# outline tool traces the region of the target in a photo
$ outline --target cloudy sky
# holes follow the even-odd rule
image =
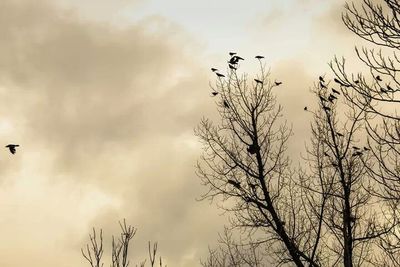
[[[284,82],[277,94],[295,134],[291,142],[291,152],[294,158],[302,151],[308,134],[309,116],[301,112],[305,105],[312,106],[310,88],[319,75],[329,74],[328,62],[336,55],[355,60],[353,52],[357,39],[346,30],[340,19],[344,4],[343,0],[255,0],[251,1],[118,0],[0,0],[0,144],[17,143],[22,145],[15,156],[3,149],[0,153],[0,266],[62,267],[87,266],[79,250],[85,244],[91,227],[103,228],[105,241],[109,243],[111,235],[118,233],[118,221],[124,218],[139,229],[132,245],[131,262],[137,263],[145,258],[148,240],[159,242],[159,250],[168,266],[198,266],[200,258],[206,255],[208,245],[214,244],[227,219],[213,204],[196,201],[205,190],[196,176],[194,166],[201,153],[200,145],[192,132],[203,116],[217,118],[214,99],[210,98],[209,82],[215,79],[209,67],[225,68],[228,51],[237,51],[245,60],[240,69],[251,73],[255,71],[255,54],[264,55],[273,77]],[[108,252],[105,256],[106,267],[109,263]]]

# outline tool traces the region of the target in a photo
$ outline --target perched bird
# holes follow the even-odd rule
[[[333,88],[332,87],[332,92],[336,94],[339,94],[340,96],[340,92],[336,90]]]
[[[387,85],[387,89],[390,91],[394,91],[393,88],[390,87],[390,85]]]
[[[387,90],[383,88],[382,89],[381,87],[380,92],[385,93],[387,93]]]
[[[211,94],[213,95],[211,96],[215,96],[219,94],[218,93],[217,91],[213,91]]]
[[[338,132],[336,132],[337,135],[341,137],[345,136],[344,135]]]
[[[357,84],[359,83],[359,80],[355,80],[354,83]]]
[[[329,98],[331,98],[336,100],[338,98],[332,94],[331,95],[330,93]]]
[[[232,58],[235,54],[236,56],[236,52],[229,52],[229,54]]]
[[[231,64],[228,64],[229,68],[233,70],[237,70],[237,68]]]
[[[365,147],[363,147],[365,151],[369,151],[370,149],[364,146]]]
[[[16,147],[19,147],[19,145],[13,144],[9,144],[6,146],[5,147],[9,149],[12,154],[15,154],[16,152]]]
[[[328,156],[330,155],[326,152],[322,153],[326,156]]]
[[[225,77],[225,75],[218,73],[215,74],[219,77]]]
[[[230,107],[227,101],[225,100],[224,99],[223,104],[225,108],[230,108]]]
[[[240,189],[241,188],[240,183],[230,179],[229,178],[227,182],[232,185],[238,189]]]
[[[304,108],[304,111],[308,111],[308,109],[306,105]]]
[[[282,82],[275,81],[275,85],[278,86],[282,84]]]
[[[247,148],[247,150],[248,152],[253,155],[254,154],[259,150],[259,149],[258,145],[252,144]]]
[[[214,72],[218,71],[219,70],[215,68],[211,68],[211,71]]]
[[[320,81],[320,83],[319,83],[321,88],[327,89],[325,88],[327,88],[325,84],[324,83]]]
[[[258,83],[262,84],[262,81],[257,79],[254,79],[255,82]]]
[[[254,57],[257,59],[263,59],[265,57],[263,56],[259,55]]]
[[[240,59],[241,60],[245,60],[241,57],[239,56],[233,56],[228,62],[229,64],[233,64],[234,65],[238,63]]]
[[[325,83],[325,81],[323,77],[321,76],[319,76],[319,78],[320,82]]]
[[[360,148],[355,146],[351,147],[356,150],[359,150]]]
[[[378,75],[375,77],[377,81],[382,81],[382,80],[380,76],[381,75]]]
[[[362,154],[362,152],[360,151],[356,151],[358,152],[355,152],[351,155],[354,156],[361,156]]]
[[[230,184],[237,188],[238,189],[240,189],[240,183],[230,179],[228,179],[228,184]]]

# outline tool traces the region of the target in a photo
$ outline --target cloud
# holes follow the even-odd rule
[[[15,213],[3,207],[2,211],[18,224],[12,226],[4,221],[0,232],[4,238],[10,240],[9,251],[0,254],[4,266],[55,266],[82,264],[80,249],[92,225],[106,228],[108,234],[117,234],[108,227],[124,217],[140,229],[140,244],[145,247],[147,239],[158,240],[169,265],[178,266],[191,266],[197,264],[201,253],[207,250],[207,241],[214,238],[215,230],[204,227],[204,214],[216,213],[207,205],[200,205],[194,200],[201,194],[201,187],[193,171],[199,150],[192,130],[200,118],[213,104],[208,95],[208,77],[198,65],[198,57],[190,54],[199,52],[193,42],[180,28],[157,16],[148,18],[123,29],[106,23],[84,19],[72,10],[63,10],[44,1],[8,1],[2,1],[0,12],[0,32],[4,39],[0,45],[0,110],[8,132],[3,138],[18,138],[22,150],[12,159],[15,163],[9,171],[2,170],[4,184],[9,186],[8,201],[14,200],[19,212]],[[12,233],[20,227],[26,230],[25,239],[15,239]],[[28,252],[34,245],[36,250],[20,259],[15,257],[18,248]],[[19,191],[26,186],[23,192],[27,199],[21,200]],[[214,216],[217,226],[223,220]],[[11,159],[2,163],[11,164]],[[54,255],[44,259],[44,255]]]

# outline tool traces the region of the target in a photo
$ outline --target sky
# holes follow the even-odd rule
[[[251,73],[257,72],[255,55],[264,55],[273,78],[283,82],[276,94],[284,109],[284,115],[295,131],[290,143],[291,156],[295,159],[302,153],[309,134],[310,117],[301,112],[305,105],[313,106],[310,88],[320,75],[331,75],[328,63],[336,55],[355,62],[354,46],[359,42],[341,23],[344,0],[254,0],[250,1],[118,0],[1,0],[0,6],[0,139],[3,144],[16,143],[21,145],[15,155],[0,149],[0,237],[0,266],[62,267],[87,266],[79,249],[85,245],[92,227],[103,229],[106,248],[105,265],[109,264],[110,237],[119,231],[118,221],[125,219],[139,230],[133,240],[130,256],[133,266],[146,258],[147,241],[158,241],[160,255],[168,266],[199,266],[199,259],[207,255],[207,248],[215,243],[229,217],[214,205],[197,199],[207,190],[201,184],[194,167],[201,154],[201,146],[193,132],[202,117],[218,118],[214,99],[210,97],[209,83],[216,80],[209,67],[225,68],[228,52],[235,51],[245,58],[240,70]]]

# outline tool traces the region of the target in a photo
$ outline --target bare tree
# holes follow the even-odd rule
[[[111,267],[128,267],[130,262],[128,258],[129,247],[131,239],[135,236],[137,229],[130,225],[127,225],[124,218],[123,223],[119,222],[121,230],[120,236],[117,240],[114,236],[112,236],[111,259]],[[103,249],[103,240],[102,229],[100,229],[100,234],[97,236],[95,228],[93,228],[93,234],[89,234],[90,243],[86,245],[86,250],[82,249],[81,250],[83,256],[89,263],[91,267],[101,267],[105,265],[102,263]],[[156,242],[153,245],[152,251],[150,248],[151,244],[149,241],[149,245],[148,249],[150,262],[151,267],[155,267],[155,261],[158,247]],[[135,266],[146,267],[146,259],[137,265]],[[162,259],[163,258],[159,257],[159,266],[163,267]]]
[[[346,12],[343,16],[343,20],[348,29],[372,44],[373,48],[356,48],[356,54],[369,70],[368,73],[351,74],[345,67],[345,60],[334,59],[331,65],[333,71],[344,95],[349,102],[360,109],[364,108],[364,117],[366,133],[369,135],[367,148],[371,151],[371,155],[375,160],[375,164],[364,164],[370,175],[378,183],[373,189],[374,193],[386,202],[388,209],[392,211],[390,217],[399,217],[397,212],[400,202],[400,118],[398,114],[400,99],[400,61],[399,57],[400,41],[400,3],[395,0],[387,0],[379,1],[364,0],[360,6],[346,4]],[[400,262],[400,243],[399,228],[398,226],[381,240],[380,245],[384,256],[380,260],[384,266],[398,266]],[[376,46],[380,50],[375,50]]]
[[[357,106],[342,95],[337,85],[344,87],[348,85],[339,80],[327,81],[321,76],[313,91],[319,104],[315,111],[304,109],[313,116],[311,126],[312,136],[303,167],[295,172],[285,154],[286,144],[291,132],[282,119],[280,106],[276,106],[272,91],[278,84],[270,80],[261,61],[260,72],[250,87],[247,75],[238,76],[238,63],[232,69],[229,65],[227,76],[219,73],[214,90],[220,97],[218,104],[221,122],[216,126],[207,119],[203,119],[196,131],[204,145],[204,153],[198,165],[198,173],[203,182],[210,190],[202,197],[222,201],[222,208],[232,213],[232,225],[258,237],[252,244],[262,244],[269,258],[274,258],[274,265],[319,266],[357,266],[374,265],[379,255],[375,253],[385,239],[396,229],[398,222],[394,206],[383,200],[374,188],[380,183],[372,177],[367,166],[372,166],[376,160],[371,149],[365,147],[368,141],[363,136],[365,125],[364,114],[369,105]],[[207,266],[232,266],[246,266],[233,256],[241,255],[221,249],[210,251]]]
[[[218,198],[225,203],[222,208],[233,213],[232,225],[252,232],[258,232],[262,238],[256,242],[267,244],[270,256],[275,258],[276,265],[291,263],[297,266],[319,266],[318,260],[314,258],[315,254],[312,243],[318,234],[313,228],[312,223],[298,223],[303,221],[314,220],[319,218],[309,218],[302,212],[303,206],[298,200],[303,192],[300,187],[296,187],[292,178],[293,172],[290,167],[290,161],[286,155],[287,143],[291,130],[282,118],[282,107],[276,104],[276,100],[272,91],[283,83],[270,80],[270,72],[265,69],[265,65],[260,58],[260,73],[253,79],[249,79],[247,75],[238,75],[239,62],[234,54],[229,61],[227,76],[217,72],[217,81],[213,90],[219,98],[217,102],[221,123],[215,126],[209,119],[203,119],[195,131],[204,146],[204,154],[197,166],[198,174],[209,190],[203,197],[213,200]]]
[[[100,232],[99,236],[97,236],[95,228],[93,228],[93,234],[89,234],[90,244],[86,244],[86,249],[85,251],[82,247],[81,252],[83,256],[89,263],[91,267],[99,267],[104,265],[101,261],[103,254],[103,241],[102,230],[100,230]]]

